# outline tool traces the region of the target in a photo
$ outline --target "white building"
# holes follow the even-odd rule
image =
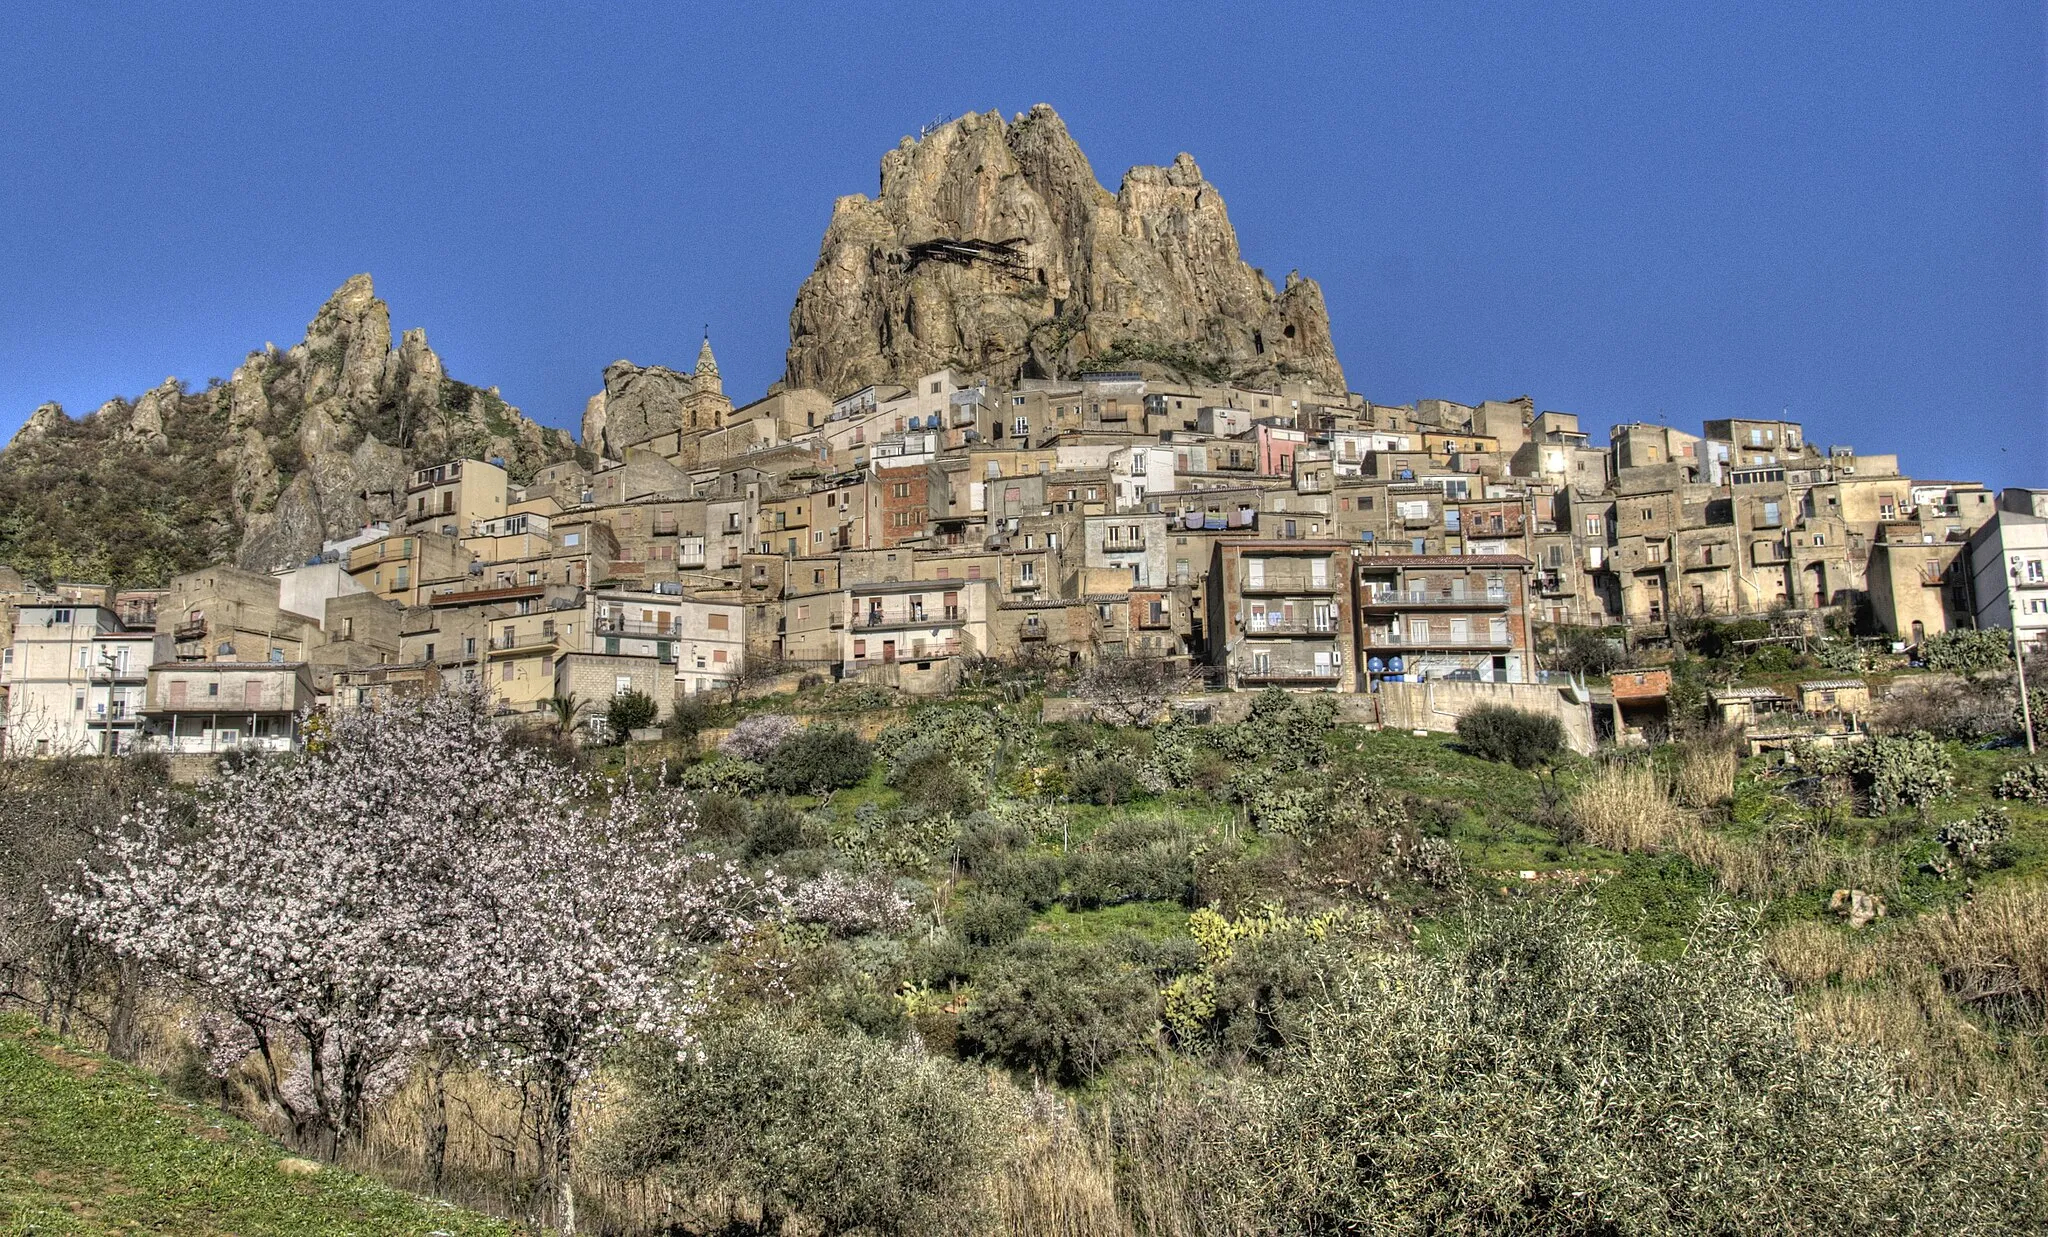
[[[706,599],[674,593],[595,589],[586,599],[588,640],[585,652],[612,657],[646,658],[661,666],[671,667],[677,689],[686,695],[723,689],[739,672],[745,653],[745,606],[738,600]]]
[[[7,733],[9,749],[19,755],[49,757],[122,753],[142,735],[148,670],[156,654],[156,634],[151,630],[127,630],[113,610],[97,605],[55,601],[21,607],[10,646],[0,656],[0,682],[8,687]]]
[[[1966,549],[1971,575],[1971,596],[1977,628],[2017,630],[2021,644],[2043,643],[2048,648],[2048,518],[2003,508],[1971,538]]]

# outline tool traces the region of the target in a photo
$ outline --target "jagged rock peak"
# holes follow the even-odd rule
[[[998,112],[970,113],[902,142],[883,156],[877,195],[838,198],[813,272],[802,285],[793,311],[785,383],[843,393],[870,382],[901,381],[948,366],[1003,379],[1068,376],[1088,362],[1127,365],[1167,376],[1265,382],[1291,377],[1340,391],[1344,388],[1320,287],[1295,275],[1281,292],[1243,260],[1221,196],[1186,152],[1165,166],[1132,167],[1114,195],[1103,187],[1057,112],[1041,103],[1006,123]]]

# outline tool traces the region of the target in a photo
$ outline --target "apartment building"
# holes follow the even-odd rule
[[[1534,682],[1533,644],[1527,602],[1532,563],[1520,555],[1393,556],[1359,557],[1356,569],[1356,607],[1360,617],[1359,658],[1367,691],[1380,681],[1412,682],[1442,679],[1505,683]]]
[[[1351,551],[1347,543],[1331,540],[1261,538],[1217,541],[1207,581],[1207,633],[1211,660],[1228,687],[1253,689],[1276,686],[1299,690],[1354,691],[1357,683],[1349,668],[1356,642],[1350,580]]]
[[[2014,631],[2020,645],[2048,648],[2048,518],[2017,510],[2001,509],[1967,543],[1974,625],[1980,628]]]

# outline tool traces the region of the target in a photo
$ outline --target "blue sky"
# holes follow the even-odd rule
[[[933,117],[1053,103],[1111,188],[1126,167],[1192,152],[1225,196],[1248,258],[1278,279],[1291,267],[1322,280],[1350,385],[1380,402],[1529,396],[1597,425],[1790,412],[1816,440],[1898,452],[1912,474],[2048,485],[2048,391],[2044,382],[2043,26],[2040,4],[1132,6],[1041,0],[1027,5],[633,6],[16,4],[0,21],[0,434],[48,399],[77,414],[176,374],[200,385],[267,341],[294,343],[324,297],[354,271],[372,272],[398,327],[422,326],[456,377],[500,389],[540,421],[572,426],[611,359],[688,366],[708,322],[732,395],[748,399],[780,375],[789,309],[838,194],[874,191],[880,154]]]

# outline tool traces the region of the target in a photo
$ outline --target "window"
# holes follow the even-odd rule
[[[1585,532],[1588,537],[1597,537],[1603,535],[1604,522],[1601,516],[1597,514],[1590,514],[1585,517]]]
[[[895,497],[901,499],[908,499],[911,495],[911,485],[907,482],[899,482],[894,484],[893,492]]]
[[[73,622],[73,611],[69,609],[59,609],[54,612],[52,621],[54,625],[67,625]],[[199,622],[201,617],[198,612],[194,612],[193,622]]]
[[[724,632],[728,630],[728,616],[721,613],[715,613],[707,616],[707,630]]]
[[[856,638],[853,643],[853,656],[857,659],[863,659],[867,656],[865,640]]]
[[[1780,505],[1777,501],[1768,501],[1763,504],[1763,525],[1768,526],[1777,526],[1781,523]]]

